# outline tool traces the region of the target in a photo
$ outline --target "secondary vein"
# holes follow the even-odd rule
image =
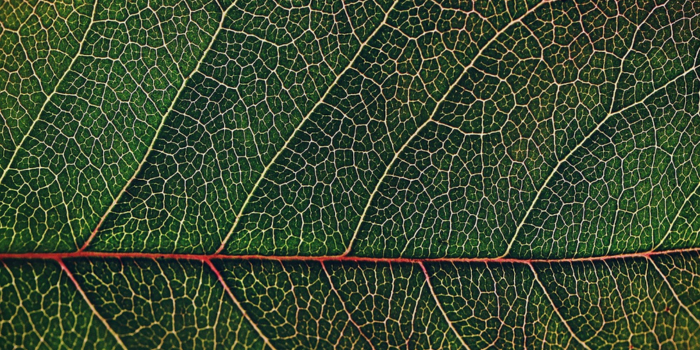
[[[537,273],[532,264],[528,264],[533,274],[535,280],[540,287],[547,300],[548,300],[553,309],[555,313],[568,331],[574,339],[580,343],[585,349],[591,350],[591,348],[577,336],[565,319],[563,317],[544,286],[539,279]]]
[[[239,301],[232,292],[228,285],[226,283],[222,275],[210,260],[205,261],[205,262],[216,276],[218,280],[226,292],[237,307],[243,316],[245,318],[258,334],[266,345],[270,347],[271,349],[276,350],[269,340],[250,317]]]
[[[94,0],[93,8],[89,24],[79,44],[78,50],[66,69],[56,84],[53,90],[46,98],[29,128],[16,147],[5,168],[0,176],[0,184],[1,184],[9,171],[12,167],[14,160],[25,142],[35,127],[41,115],[51,99],[56,93],[66,77],[71,70],[74,64],[81,55],[85,41],[95,21],[95,15],[98,0]]]
[[[684,309],[693,320],[700,326],[700,321],[682,301],[671,284],[663,273],[651,257],[647,257],[647,259],[652,266],[655,270],[661,277],[664,282],[676,301],[677,301],[680,307]]]
[[[283,145],[273,157],[263,170],[245,199],[237,215],[231,228],[223,240],[220,246],[216,251],[216,254],[222,253],[227,243],[233,234],[240,221],[247,206],[258,188],[277,159],[287,148],[295,136],[318,107],[322,105],[332,89],[352,66],[364,48],[386,23],[398,0],[395,0],[387,11],[382,21],[360,46],[355,55],[344,69],[338,74],[333,82],[329,86],[321,97],[308,113],[302,119]]]
[[[123,350],[127,350],[127,348],[119,336],[112,328],[107,321],[96,309],[93,303],[89,299],[84,291],[72,273],[67,267],[64,263],[62,259],[56,259],[57,262],[70,280],[71,280],[75,287],[89,307],[92,311],[95,316],[101,321]]]
[[[155,144],[159,137],[161,131],[168,117],[173,110],[181,94],[184,90],[189,80],[199,71],[200,67],[208,53],[211,49],[224,24],[228,11],[236,5],[237,1],[234,1],[230,6],[223,11],[220,22],[207,47],[203,52],[193,71],[185,78],[167,110],[163,115],[149,146],[133,174],[123,187],[107,209],[91,234],[82,246],[78,251],[83,251],[89,246],[106,219],[116,205],[144,166],[149,155],[154,149]]]
[[[547,188],[549,183],[556,173],[561,165],[568,161],[569,157],[573,155],[578,150],[594,135],[595,135],[606,122],[614,116],[622,113],[642,103],[652,96],[666,88],[679,79],[696,70],[700,65],[698,65],[687,70],[683,73],[660,87],[654,90],[644,98],[628,106],[608,115],[579,143],[563,158],[560,160],[552,170],[542,186],[541,186],[523,218],[519,224],[506,250],[501,256],[502,257],[508,256],[520,232],[531,212],[533,210],[545,188]]]
[[[361,225],[365,222],[365,217],[379,188],[400,156],[407,147],[419,134],[426,126],[435,121],[434,118],[440,107],[454,89],[459,83],[468,70],[473,67],[477,59],[482,56],[488,47],[498,39],[500,35],[507,31],[509,28],[518,23],[522,23],[522,19],[532,13],[544,4],[551,2],[551,0],[545,0],[534,6],[521,16],[514,20],[494,34],[492,38],[480,49],[468,65],[466,65],[460,74],[448,88],[441,98],[436,104],[428,119],[421,125],[415,131],[398,150],[394,155],[376,184],[364,208],[354,232],[345,250],[342,254],[344,256],[349,255],[359,232]],[[483,137],[483,133],[475,134],[474,135]],[[440,122],[440,125],[447,125]]]
[[[422,262],[418,264],[422,271],[426,281],[426,283],[433,298],[437,306],[447,323],[449,327],[457,337],[460,342],[465,349],[470,350],[469,346],[467,345],[465,341],[456,329],[443,308],[442,305],[434,291],[432,284],[430,280],[430,277],[424,264]]]

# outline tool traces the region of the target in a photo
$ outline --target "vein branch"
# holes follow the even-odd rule
[[[682,301],[671,284],[670,282],[657,265],[651,257],[647,257],[647,259],[652,266],[653,266],[655,270],[662,278],[667,287],[672,294],[674,298],[678,303],[680,307],[684,309],[693,320],[700,326],[700,321]]]
[[[85,41],[95,21],[95,16],[98,0],[94,0],[90,21],[80,42],[79,43],[78,51],[69,64],[59,79],[54,88],[46,97],[43,103],[32,122],[29,128],[15,148],[8,162],[6,167],[0,175],[0,184],[2,183],[5,177],[11,168],[14,161],[20,150],[32,132],[49,102],[59,89],[59,87],[64,81],[69,72],[71,71],[74,64],[81,55]]]
[[[566,156],[559,160],[537,192],[527,211],[518,225],[515,232],[508,245],[506,250],[500,257],[508,256],[512,247],[517,239],[530,214],[538,202],[544,190],[548,187],[549,183],[558,171],[561,166],[574,154],[590,139],[598,132],[603,125],[614,116],[618,115],[644,102],[650,97],[663,90],[678,80],[695,71],[700,65],[696,65],[649,93],[646,97],[623,108],[615,112],[608,113],[605,118],[578,143]]]
[[[219,25],[213,35],[206,49],[202,52],[201,56],[194,69],[188,76],[184,78],[182,83],[166,112],[162,115],[161,120],[150,143],[148,148],[144,154],[138,166],[131,176],[114,199],[101,218],[94,230],[82,246],[78,251],[83,251],[88,248],[92,241],[95,237],[108,216],[130,186],[134,179],[139,175],[149,156],[151,154],[168,117],[173,110],[188,82],[199,70],[204,60],[224,25],[225,18],[227,17],[228,11],[236,5],[237,1],[234,1],[230,6],[223,11]]]
[[[349,321],[354,325],[361,335],[366,341],[369,345],[372,350],[376,350],[373,344],[367,335],[363,331],[353,318],[346,306],[345,303],[340,294],[337,290],[332,280],[330,275],[327,270],[325,262],[321,262],[321,266],[329,282],[331,288],[338,298],[343,309],[347,316]]]
[[[495,41],[504,33],[514,25],[522,22],[525,17],[532,13],[544,4],[551,2],[550,0],[545,0],[534,6],[521,16],[512,21],[494,34],[485,45],[483,45],[468,65],[465,66],[459,75],[448,88],[441,98],[436,104],[429,117],[424,123],[419,126],[394,155],[376,184],[367,201],[354,232],[345,250],[341,255],[345,256],[350,254],[355,241],[359,233],[361,226],[365,222],[365,217],[381,185],[400,156],[411,142],[417,137],[424,128],[432,122],[455,129],[453,126],[436,121],[435,117],[441,106],[447,99],[451,92],[458,86],[460,81],[470,68],[473,68],[476,62]],[[467,136],[484,136],[487,134],[481,133],[468,133]]]
[[[333,87],[335,87],[348,70],[352,68],[356,60],[360,55],[364,48],[386,23],[390,15],[399,0],[394,0],[391,6],[386,12],[383,20],[368,37],[365,41],[361,43],[355,55],[343,70],[337,75],[335,79],[328,87],[324,93],[317,102],[311,109],[302,119],[283,145],[273,157],[263,170],[245,199],[237,215],[231,228],[223,240],[220,246],[216,251],[217,254],[221,253],[230,239],[234,232],[254,194],[257,190],[271,168],[276,161],[287,148],[295,136],[318,107],[322,105],[329,94]]]
[[[574,339],[579,343],[586,349],[591,350],[589,346],[579,338],[561,314],[558,309],[558,308],[554,302],[544,286],[539,279],[538,275],[532,264],[528,264],[533,274],[535,280],[539,286],[555,312],[565,327]]]
[[[673,229],[682,212],[684,208],[693,196],[697,195],[700,188],[700,181],[695,187],[691,193],[686,197],[684,201],[679,208],[676,214],[672,220],[666,233],[659,242],[652,250],[656,250],[663,245],[663,244],[673,231]]]
[[[229,287],[226,283],[221,274],[210,260],[203,261],[207,264],[215,275],[225,291],[237,307],[243,316],[254,329],[258,334],[266,345],[271,349],[275,350],[275,348],[253,320],[250,317],[238,299],[234,295]]]
[[[89,299],[84,291],[72,273],[65,264],[61,258],[55,259],[67,276],[72,282],[77,290],[81,295],[84,300],[88,305],[92,312],[104,325],[111,335],[112,335],[123,350],[127,350],[127,348],[121,339],[118,335],[112,328],[107,321],[96,309],[93,303]]]
[[[453,322],[450,320],[442,306],[442,305],[434,291],[432,284],[430,280],[430,276],[424,264],[421,262],[417,264],[419,265],[425,277],[426,283],[433,298],[441,313],[448,324],[450,328],[454,333],[464,348],[469,350],[470,349],[463,338],[459,333],[454,326]]]

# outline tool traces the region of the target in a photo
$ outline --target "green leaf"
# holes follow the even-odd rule
[[[700,3],[693,1],[555,1],[351,0],[43,1],[10,0],[0,4],[0,329],[0,349],[395,349],[570,348],[579,349],[694,348],[700,344]]]

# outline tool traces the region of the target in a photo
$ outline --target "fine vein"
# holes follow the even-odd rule
[[[693,196],[697,195],[698,191],[700,188],[700,181],[695,187],[691,193],[686,197],[684,201],[680,206],[670,224],[666,233],[659,242],[652,250],[656,250],[663,245],[663,244],[673,231],[676,222],[681,215],[684,208]]]
[[[661,277],[674,298],[678,303],[680,307],[684,309],[691,318],[700,326],[700,321],[690,309],[683,303],[673,287],[670,282],[657,265],[651,257],[647,257],[647,259]]]
[[[491,39],[480,49],[468,65],[466,65],[458,77],[454,81],[436,104],[428,119],[416,129],[414,133],[408,138],[394,155],[376,184],[364,208],[354,232],[342,256],[349,255],[360,230],[361,226],[365,222],[365,217],[380,186],[389,173],[395,163],[403,152],[412,141],[424,128],[432,122],[435,122],[434,118],[440,107],[450,94],[455,87],[459,85],[459,83],[468,70],[473,67],[477,59],[483,55],[487,48],[499,38],[499,36],[505,32],[514,25],[518,23],[522,23],[522,19],[532,13],[537,9],[544,4],[551,2],[550,0],[545,0],[530,9],[524,14],[511,22],[507,25],[495,33]],[[448,124],[440,123],[440,125],[448,126]],[[483,136],[483,133],[474,135]]]
[[[127,348],[118,335],[111,327],[107,321],[96,309],[92,302],[88,298],[86,294],[75,278],[71,272],[64,263],[62,259],[56,259],[56,261],[60,266],[67,276],[72,282],[77,290],[81,295],[84,300],[92,311],[93,314],[103,323],[106,328],[115,339],[122,349],[127,350]]]
[[[470,349],[469,347],[454,326],[454,325],[447,315],[433,288],[432,284],[430,280],[430,277],[424,264],[421,262],[418,263],[425,277],[426,283],[433,298],[437,306],[441,312],[448,325],[462,345],[466,349]]]
[[[343,70],[337,75],[335,79],[328,87],[325,92],[311,109],[302,119],[283,145],[266,166],[256,181],[254,185],[246,197],[237,215],[231,228],[223,240],[216,252],[217,254],[223,251],[228,241],[233,234],[240,221],[247,206],[258,188],[277,159],[287,148],[295,136],[305,123],[320,105],[322,105],[332,89],[352,66],[364,48],[386,23],[398,0],[395,0],[385,14],[383,20],[360,46],[357,50],[355,55]]]
[[[97,7],[97,0],[94,0],[93,8],[91,16],[90,22],[79,44],[78,50],[66,69],[56,84],[52,92],[47,96],[29,128],[20,141],[13,153],[5,168],[0,176],[0,185],[11,168],[13,162],[26,140],[29,136],[39,120],[41,115],[51,99],[56,93],[59,87],[63,82],[65,78],[71,70],[78,57],[80,57],[86,39],[91,29],[94,22],[95,14]]]
[[[199,60],[193,71],[185,78],[167,110],[163,115],[149,146],[136,169],[133,173],[131,177],[122,188],[101,218],[97,225],[79,251],[85,250],[90,244],[97,234],[103,223],[137,176],[146,162],[148,157],[153,150],[160,133],[169,115],[173,110],[181,94],[184,90],[189,80],[199,71],[200,67],[211,48],[219,33],[224,26],[224,22],[229,10],[235,6],[238,1],[234,1],[230,6],[223,11],[219,25],[213,35],[206,49],[202,52]]]
[[[609,113],[594,129],[585,136],[583,140],[576,145],[568,154],[559,161],[549,174],[545,181],[538,191],[523,218],[518,225],[515,233],[511,239],[505,252],[500,256],[504,257],[509,255],[510,251],[518,236],[521,230],[538,201],[545,188],[547,188],[549,183],[557,172],[560,166],[563,164],[587,142],[592,136],[596,134],[605,123],[614,116],[622,113],[644,102],[648,98],[663,90],[679,79],[696,70],[699,66],[694,66],[665,84],[655,89],[644,98],[625,107],[613,113]]]
[[[269,340],[250,317],[239,301],[232,292],[229,287],[226,283],[221,274],[218,270],[210,260],[206,260],[205,262],[216,276],[218,280],[226,292],[244,317],[254,329],[258,334],[266,345],[271,349],[275,350],[275,347],[271,344]]]
[[[340,294],[335,287],[330,275],[327,270],[325,262],[321,262],[321,266],[329,282],[331,288],[338,298],[342,307],[348,318],[349,322],[353,324],[359,332],[362,337],[364,338],[371,349],[375,350],[375,348],[371,341],[362,330],[360,326],[356,323],[346,306],[345,303]]]
[[[556,305],[549,294],[544,286],[539,279],[537,273],[532,264],[528,264],[533,274],[535,280],[542,290],[543,293],[550,303],[554,311],[565,327],[575,340],[579,342],[585,349],[591,350],[589,346],[578,337],[573,331],[568,323],[561,314],[558,309]]]

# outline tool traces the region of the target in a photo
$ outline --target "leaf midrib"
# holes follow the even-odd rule
[[[440,258],[430,259],[350,257],[344,256],[305,257],[301,256],[277,256],[229,255],[213,254],[205,255],[183,254],[131,253],[88,252],[56,253],[32,253],[0,254],[0,261],[13,259],[36,260],[53,260],[59,265],[93,313],[103,324],[123,349],[127,349],[120,337],[112,328],[110,322],[102,316],[63,261],[65,259],[85,258],[100,259],[145,259],[178,261],[182,260],[197,261],[209,267],[224,290],[244,318],[268,347],[275,349],[273,344],[263,331],[249,315],[243,305],[236,297],[215,265],[214,260],[265,261],[319,263],[325,269],[324,262],[335,262],[355,264],[363,263],[386,264],[413,264],[418,266],[421,270],[430,293],[441,313],[464,348],[469,349],[462,336],[453,325],[454,320],[448,317],[432,287],[431,277],[425,267],[426,263],[458,263],[481,264],[524,264],[530,269],[536,282],[560,321],[574,340],[584,347],[589,348],[585,341],[577,335],[560,312],[546,287],[540,281],[534,265],[562,263],[568,264],[601,262],[607,264],[608,260],[644,259],[650,262],[655,272],[659,274],[682,309],[697,323],[698,319],[683,302],[652,258],[658,256],[688,253],[700,254],[700,247],[663,251],[653,251],[584,258],[542,259],[482,258]],[[349,322],[353,324],[362,332],[361,327],[353,321],[352,316],[348,313]],[[373,347],[371,341],[363,333],[363,337]],[[328,275],[329,282],[333,283]]]
[[[211,254],[165,253],[121,252],[103,252],[87,251],[35,253],[0,253],[0,260],[50,260],[92,258],[125,259],[183,260],[200,261],[209,261],[220,260],[233,261],[237,260],[244,261],[312,262],[377,263],[399,263],[403,264],[440,263],[471,263],[494,264],[545,264],[595,262],[614,260],[645,259],[657,256],[661,256],[692,253],[700,254],[700,247],[695,247],[658,251],[653,250],[637,252],[585,257],[537,258],[477,257],[452,257],[430,258],[392,257],[346,256],[336,255],[314,256],[290,255],[257,255],[253,254],[243,255]]]

